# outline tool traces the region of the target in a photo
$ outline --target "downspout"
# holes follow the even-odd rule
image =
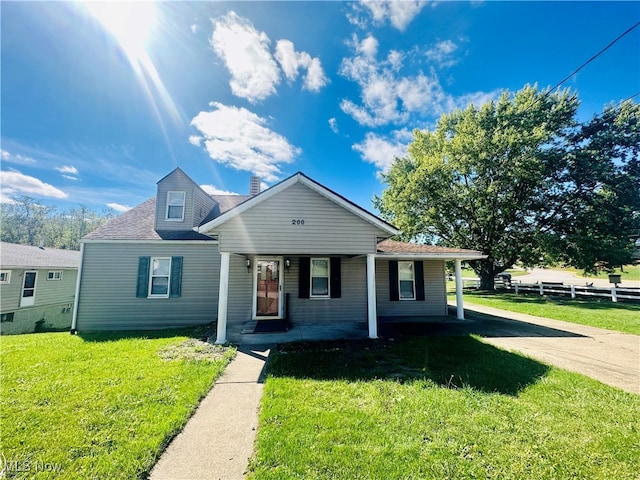
[[[82,272],[84,257],[84,250],[85,244],[81,242],[80,257],[80,264],[78,269],[76,286],[75,291],[75,295],[73,311],[72,316],[72,321],[70,333],[75,334],[76,332],[78,307],[79,301],[80,284],[81,280]]]

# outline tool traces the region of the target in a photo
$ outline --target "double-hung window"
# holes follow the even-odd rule
[[[415,281],[414,262],[410,261],[399,261],[398,266],[399,296],[400,300],[416,300],[415,289]]]
[[[1,270],[0,273],[0,284],[9,284],[10,282],[11,270]]]
[[[168,191],[167,194],[167,199],[166,220],[171,221],[184,221],[185,200],[186,192],[178,191]]]
[[[329,298],[330,294],[330,288],[329,284],[330,274],[330,263],[328,258],[311,258],[311,287],[310,298]]]
[[[148,297],[158,297],[165,298],[169,296],[169,284],[171,269],[171,257],[152,257],[150,263],[149,292]]]

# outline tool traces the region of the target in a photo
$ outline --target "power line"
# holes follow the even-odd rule
[[[570,74],[553,87],[549,92],[553,91],[564,83],[572,77],[577,73],[583,68],[590,63],[607,50],[622,38],[629,33],[634,29],[640,25],[640,20],[616,38],[600,51],[585,62]]]

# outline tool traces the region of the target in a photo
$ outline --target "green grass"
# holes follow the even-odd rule
[[[173,436],[179,432],[234,354],[234,349],[223,349],[189,338],[202,332],[194,330],[98,334],[73,336],[68,333],[47,333],[0,337],[2,402],[0,413],[2,432],[0,451],[8,463],[7,478],[124,479],[142,478],[152,467]]]
[[[474,303],[495,308],[574,323],[639,335],[640,335],[640,305],[629,303],[614,303],[607,299],[598,300],[594,299],[573,299],[562,297],[551,297],[528,294],[517,294],[494,292],[485,292],[470,290],[464,290],[464,303]],[[449,295],[449,301],[455,301],[455,296]]]
[[[250,463],[250,479],[441,479],[495,478],[540,479],[580,478],[597,479],[636,479],[640,468],[640,424],[640,396],[609,387],[583,376],[556,369],[527,358],[495,348],[474,337],[416,337],[394,341],[342,342],[294,345],[272,352],[262,403],[256,452]]]

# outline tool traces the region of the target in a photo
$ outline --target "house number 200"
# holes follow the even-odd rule
[[[305,222],[304,219],[292,219],[291,222],[292,225],[296,225],[300,226],[304,225]]]

